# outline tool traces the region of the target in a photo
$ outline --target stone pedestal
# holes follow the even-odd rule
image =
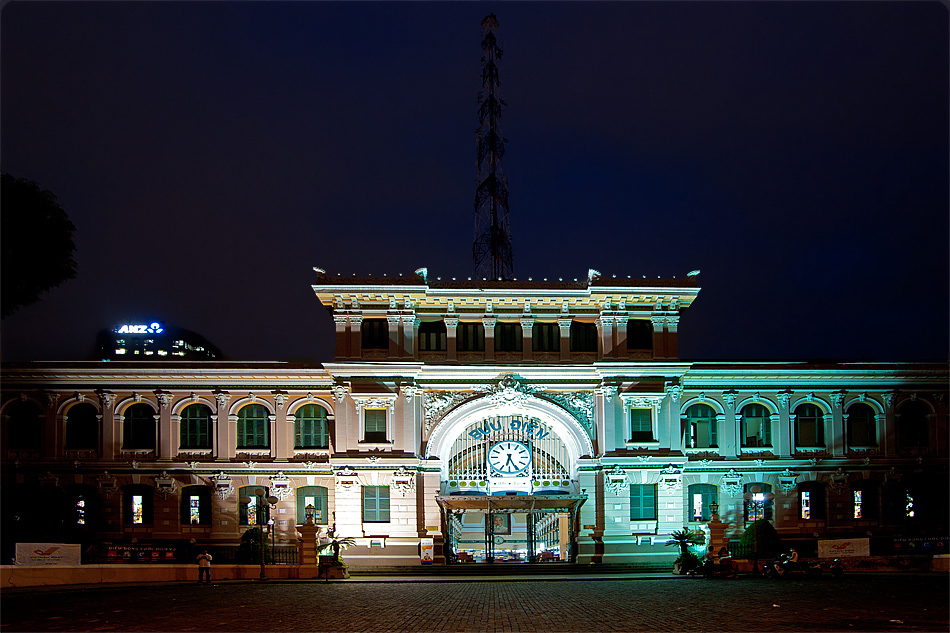
[[[710,545],[714,546],[714,551],[718,552],[723,547],[727,547],[728,543],[728,540],[725,535],[726,523],[722,522],[717,514],[713,514],[712,518],[707,524],[710,536]]]
[[[300,535],[300,540],[298,543],[298,578],[319,578],[319,559],[317,551],[317,546],[318,536],[320,528],[311,522],[296,527],[297,531]]]

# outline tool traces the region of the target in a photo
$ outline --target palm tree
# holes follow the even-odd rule
[[[674,563],[674,565],[679,564],[680,568],[685,572],[692,570],[699,566],[699,558],[688,550],[689,545],[702,545],[705,541],[705,534],[698,530],[694,531],[684,526],[684,528],[671,533],[670,539],[664,544],[668,546],[678,546],[680,549],[680,555]]]
[[[327,536],[328,542],[320,546],[318,553],[332,552],[334,565],[340,565],[340,551],[356,544],[355,539],[351,537],[337,537],[335,534],[335,525],[328,529]]]

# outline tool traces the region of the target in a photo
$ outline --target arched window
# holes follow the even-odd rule
[[[816,481],[809,481],[798,484],[799,498],[799,518],[803,520],[823,520],[825,517],[825,487],[823,483]]]
[[[260,486],[244,486],[239,489],[239,525],[257,526],[266,524],[269,518],[269,505],[266,498],[269,496],[268,488]],[[240,500],[245,498],[249,500],[246,502]]]
[[[651,320],[641,319],[629,319],[627,326],[627,343],[628,350],[653,350],[653,326]]]
[[[93,405],[86,403],[82,403],[72,406],[67,413],[65,427],[65,449],[98,449],[99,437],[99,426],[97,412]]]
[[[123,487],[123,507],[124,523],[134,525],[151,525],[153,522],[153,490],[151,486],[140,484],[127,485]]]
[[[929,446],[930,441],[929,434],[928,408],[924,403],[917,401],[906,401],[899,409],[897,415],[897,435],[899,446],[903,448],[920,448]]]
[[[571,322],[570,331],[570,352],[597,352],[597,329],[595,324],[575,320]]]
[[[772,520],[773,516],[773,502],[774,496],[772,493],[771,485],[763,482],[755,482],[744,485],[744,521],[751,522],[762,519]]]
[[[856,520],[875,520],[878,516],[879,497],[878,488],[875,482],[868,480],[856,481],[852,486],[851,490],[853,501],[853,518]]]
[[[327,413],[326,409],[316,404],[308,404],[300,407],[295,413],[295,420],[294,424],[296,449],[317,448],[327,448],[329,444]]]
[[[711,504],[715,503],[718,504],[718,487],[712,484],[693,484],[688,487],[689,520],[693,522],[708,521],[712,519]]]
[[[771,425],[770,414],[767,408],[761,404],[754,403],[744,406],[741,413],[742,429],[742,447],[771,447]]]
[[[872,447],[877,446],[877,430],[874,410],[867,404],[858,402],[851,405],[847,412],[847,443],[849,447],[854,448]]]
[[[6,426],[6,432],[7,449],[38,449],[42,448],[43,426],[43,419],[41,410],[33,403],[25,401],[21,401],[12,404],[5,422]]]
[[[418,331],[419,351],[446,351],[447,329],[443,320],[434,320],[432,321],[424,321],[420,323]]]
[[[705,404],[695,404],[686,409],[687,423],[687,446],[691,448],[713,448],[718,447],[718,427],[715,409]]]
[[[264,449],[269,447],[269,418],[267,409],[261,404],[250,404],[241,408],[238,413],[237,428],[237,448]]]
[[[203,485],[193,485],[182,488],[181,493],[181,523],[187,525],[211,525],[211,520],[212,500],[210,487]]]
[[[155,428],[155,413],[149,404],[140,403],[129,406],[124,412],[122,449],[154,449],[156,437]]]
[[[203,404],[193,404],[188,406],[181,412],[180,421],[180,449],[208,449],[212,448],[211,433],[211,418],[212,412],[210,408]]]
[[[801,447],[825,447],[823,431],[824,425],[822,410],[817,405],[810,403],[804,403],[795,408],[795,434],[796,446]]]
[[[326,525],[328,521],[328,493],[327,488],[320,486],[305,486],[297,488],[296,493],[296,498],[297,520],[298,525],[306,523],[306,505],[314,505],[314,524]]]
[[[79,484],[68,487],[66,496],[67,502],[65,522],[67,528],[80,531],[86,530],[91,531],[95,529],[98,495],[95,487],[88,484]]]

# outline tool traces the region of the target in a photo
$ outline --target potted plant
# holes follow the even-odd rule
[[[702,545],[705,541],[705,536],[703,532],[698,530],[694,531],[686,527],[671,533],[670,538],[666,543],[667,546],[677,546],[680,550],[680,554],[674,562],[674,574],[683,575],[689,573],[694,573],[700,566],[701,562],[698,556],[688,550],[690,545]]]
[[[328,553],[332,554],[332,562],[322,571],[327,579],[331,578],[347,578],[348,574],[346,570],[346,565],[340,557],[340,552],[348,547],[355,545],[355,540],[351,537],[340,537],[335,534],[335,525],[329,529],[326,536],[327,542],[320,545],[317,552],[321,554]]]

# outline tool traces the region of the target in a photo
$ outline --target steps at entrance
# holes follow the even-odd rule
[[[351,576],[469,576],[539,575],[607,574],[666,573],[672,573],[672,565],[668,562],[645,562],[622,564],[590,564],[584,565],[568,563],[468,563],[448,565],[388,566],[349,566],[348,570]]]

